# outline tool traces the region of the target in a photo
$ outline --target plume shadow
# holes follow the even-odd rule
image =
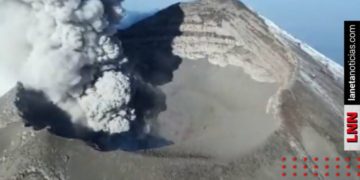
[[[166,102],[166,95],[159,87],[172,81],[174,76],[174,72],[178,69],[182,62],[182,58],[174,54],[172,46],[175,38],[182,35],[180,28],[184,20],[184,14],[179,3],[169,7],[146,19],[141,21],[126,29],[119,31],[117,35],[122,43],[124,53],[130,62],[124,66],[123,72],[128,74],[133,78],[132,82],[134,95],[131,101],[131,105],[136,111],[137,119],[134,124],[134,132],[141,137],[144,130],[148,125],[155,126],[159,114],[167,109]],[[151,147],[160,147],[172,144],[172,142],[166,140],[162,137],[159,137],[156,132],[151,132],[149,136],[158,137],[144,143]]]
[[[25,126],[27,127],[31,126],[35,130],[41,130],[45,128],[50,132],[59,136],[70,138],[76,137],[76,132],[73,125],[70,120],[70,116],[64,111],[54,104],[47,98],[43,92],[32,90],[25,89],[21,84],[18,84],[17,89],[15,104],[20,113],[20,115],[23,119]]]
[[[174,75],[174,71],[179,68],[182,61],[181,58],[172,53],[172,45],[175,38],[181,35],[180,26],[183,22],[184,18],[184,14],[178,3],[164,10],[159,12],[153,16],[141,21],[126,29],[120,31],[115,35],[121,40],[125,55],[128,59],[128,63],[119,70],[123,72],[131,77],[132,91],[132,97],[130,105],[135,111],[137,118],[130,125],[130,131],[124,133],[114,134],[110,134],[103,132],[94,132],[87,128],[71,122],[71,116],[50,101],[42,92],[26,89],[20,85],[18,86],[17,99],[15,104],[24,120],[25,126],[30,126],[37,130],[47,129],[52,134],[66,138],[81,139],[96,149],[103,151],[123,150],[128,151],[135,151],[163,147],[173,143],[153,132],[149,132],[149,126],[156,123],[157,118],[160,113],[166,110],[166,96],[159,87],[172,81]]]

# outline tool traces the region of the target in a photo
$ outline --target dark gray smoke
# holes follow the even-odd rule
[[[126,61],[122,53],[121,43],[112,37],[121,18],[123,13],[120,0],[0,0],[0,47],[0,72],[2,77],[13,77],[13,79],[1,82],[2,91],[7,91],[17,79],[28,89],[42,92],[55,104],[70,115],[73,122],[81,124],[97,132],[116,133],[129,131],[131,121],[135,119],[134,110],[129,108],[130,96],[130,79],[119,70]]]

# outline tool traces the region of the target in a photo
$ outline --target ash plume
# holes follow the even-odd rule
[[[73,122],[88,127],[96,132],[119,133],[128,131],[130,127],[130,122],[135,119],[135,111],[128,106],[131,97],[130,78],[121,71],[121,67],[126,61],[121,50],[121,44],[117,39],[112,37],[116,31],[116,27],[121,18],[123,13],[120,0],[0,0],[0,44],[0,66],[8,71],[6,72],[1,69],[2,76],[14,78],[6,84],[10,87],[14,80],[18,81],[27,89],[43,92],[49,100],[58,106],[70,115]]]

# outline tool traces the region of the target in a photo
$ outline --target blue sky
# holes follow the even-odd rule
[[[265,16],[299,39],[309,44],[313,47],[337,62],[343,65],[343,20],[360,20],[360,12],[358,9],[360,6],[360,0],[243,0],[243,2],[251,7],[261,14]],[[131,17],[135,17],[135,20],[140,19],[168,6],[179,1],[180,0],[126,0],[123,4],[126,9],[128,10]],[[134,21],[134,18],[128,18],[124,20],[127,25]]]

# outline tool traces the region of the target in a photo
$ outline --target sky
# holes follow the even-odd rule
[[[360,20],[360,12],[358,9],[360,6],[360,0],[275,0],[243,0],[244,3],[249,6],[260,14],[275,22],[279,26],[297,38],[307,43],[311,46],[340,64],[343,64],[343,20]],[[123,5],[129,12],[129,17],[125,18],[124,27],[129,26],[134,20],[138,20],[150,15],[159,10],[179,1],[180,0],[125,0]]]

